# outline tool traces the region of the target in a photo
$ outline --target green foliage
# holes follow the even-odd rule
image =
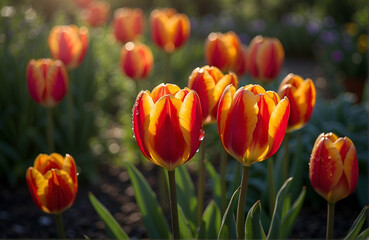
[[[261,206],[260,201],[257,201],[250,209],[247,215],[245,226],[245,238],[248,239],[266,239],[266,236],[262,226],[260,218],[261,218]]]
[[[221,212],[217,204],[212,200],[207,207],[203,213],[202,222],[200,226],[199,234],[198,239],[214,239],[217,237],[217,233],[219,232],[221,221]]]
[[[218,236],[218,239],[236,239],[237,237],[236,226],[234,214],[234,209],[236,202],[237,196],[240,190],[240,187],[235,190],[229,202],[226,210],[222,218],[222,220]]]
[[[367,215],[368,209],[369,207],[367,206],[365,206],[362,210],[358,216],[355,220],[350,229],[348,233],[344,239],[346,240],[349,239],[355,239],[360,232],[360,231],[362,227],[365,222]],[[367,228],[364,232],[367,230],[368,230]]]

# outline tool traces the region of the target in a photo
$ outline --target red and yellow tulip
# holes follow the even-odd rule
[[[26,173],[26,179],[30,193],[35,204],[43,211],[47,213],[59,214],[69,208],[74,202],[78,189],[78,183],[76,165],[73,157],[68,154],[64,157],[57,153],[52,153],[51,155],[43,154],[39,154],[35,160],[33,167],[29,167]]]
[[[316,192],[323,197],[330,203],[334,203],[350,195],[356,188],[358,180],[358,163],[356,149],[352,141],[347,137],[340,138],[333,133],[329,133],[325,134],[323,133],[318,136],[311,154],[309,169],[309,174],[311,183]]]
[[[60,25],[53,27],[49,35],[48,40],[49,48],[53,59],[60,59],[65,65],[68,69],[72,69],[79,66],[83,59],[87,51],[89,38],[88,33],[88,29],[85,27],[78,28],[77,26],[73,25]]]
[[[286,131],[290,109],[289,100],[285,98],[281,100],[276,92],[270,91],[265,91],[260,85],[248,85],[237,90],[234,86],[228,85],[225,89],[220,99],[219,103],[217,116],[218,130],[222,144],[226,151],[245,166],[249,166],[256,162],[262,161],[272,156],[279,148],[283,140]]]
[[[291,73],[287,75],[281,83],[279,87],[278,93],[281,99],[285,96],[289,98],[291,110],[287,130],[289,132],[302,128],[309,120],[313,112],[315,106],[316,98],[316,91],[315,86],[312,80],[310,79],[303,80],[300,76]]]
[[[175,50],[182,46],[186,42],[189,37],[190,33],[190,22],[188,18],[185,14],[179,14],[175,9],[171,8],[165,8],[163,9],[156,9],[151,12],[150,17],[151,37],[154,43],[168,53],[171,53]]]
[[[214,32],[209,34],[205,46],[205,54],[206,60],[209,65],[217,67],[223,71],[234,71],[237,75],[241,76],[247,72],[247,60],[246,62],[247,55],[246,48],[242,44],[238,36],[233,32],[228,32],[224,34]]]
[[[265,82],[271,81],[277,77],[281,69],[284,59],[284,50],[282,45],[280,41],[276,38],[269,38],[258,35],[252,40],[249,46],[248,55],[248,61],[249,71],[252,77],[260,81]]]
[[[67,71],[63,63],[59,60],[45,59],[32,60],[28,63],[27,70],[27,83],[29,92],[31,96],[36,102],[45,107],[49,108],[53,107],[59,103],[64,97],[68,89],[69,84],[68,75]]]
[[[200,144],[203,137],[202,126],[202,116],[200,100],[196,92],[187,88],[181,89],[177,86],[173,84],[161,84],[154,88],[152,92],[146,91],[141,91],[138,95],[133,110],[133,127],[135,138],[140,149],[146,158],[152,162],[170,171],[190,160],[196,152]]]
[[[211,66],[206,66],[194,69],[189,78],[188,85],[189,88],[195,90],[199,96],[201,101],[203,124],[210,123],[216,121],[218,105],[219,100],[226,86],[230,84],[234,85],[237,89],[238,85],[238,79],[237,75],[231,72],[231,73],[224,75],[217,67]]]
[[[128,42],[123,47],[121,51],[121,59],[120,63],[122,71],[129,77],[135,80],[145,79],[150,73],[152,69],[153,65],[153,55],[149,47],[145,45],[140,43],[136,43]]]
[[[92,1],[81,13],[81,18],[92,27],[99,27],[105,24],[107,21],[109,17],[110,11],[110,5],[108,2],[104,1]]]
[[[120,8],[114,11],[114,18],[112,24],[113,32],[116,40],[122,43],[126,43],[132,41],[136,39],[143,34],[144,29],[145,25],[145,17],[142,10],[138,8],[133,9],[129,8]]]

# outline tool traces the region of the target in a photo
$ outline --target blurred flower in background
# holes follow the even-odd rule
[[[110,5],[108,2],[104,1],[92,1],[86,8],[82,10],[81,15],[82,20],[92,27],[98,27],[103,25],[106,24],[106,23],[110,16]]]
[[[146,44],[129,42],[122,47],[120,59],[120,64],[122,72],[132,79],[137,80],[145,79],[151,72],[153,65],[153,55],[151,49],[145,45]]]
[[[145,18],[144,14],[142,10],[138,8],[133,9],[127,8],[120,8],[115,10],[112,25],[114,35],[117,41],[124,43],[135,40],[143,34],[145,26]]]

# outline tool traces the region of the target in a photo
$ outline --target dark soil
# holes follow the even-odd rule
[[[83,238],[87,236],[92,239],[97,238],[109,238],[106,232],[104,224],[99,218],[89,201],[87,192],[91,191],[110,211],[129,236],[136,239],[148,238],[141,217],[140,213],[135,201],[134,192],[127,172],[122,168],[105,165],[100,170],[101,177],[96,184],[81,184],[76,200],[73,206],[65,212],[63,214],[67,237],[70,238]],[[39,210],[33,202],[26,185],[12,189],[2,186],[0,192],[0,238],[57,238],[54,216],[46,214]],[[326,207],[313,207],[310,203],[305,202],[302,210],[297,220],[290,238],[302,239],[321,238],[325,238],[326,214]],[[360,210],[353,196],[341,201],[336,204],[335,231],[335,237],[340,238],[344,237]],[[156,175],[152,164],[140,165],[140,170],[156,192]]]

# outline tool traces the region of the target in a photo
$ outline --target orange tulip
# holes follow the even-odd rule
[[[279,73],[283,63],[284,59],[284,50],[282,45],[280,41],[276,38],[268,38],[258,35],[252,40],[249,46],[248,59],[249,71],[252,77],[260,81],[265,82],[271,81],[277,77]]]
[[[281,83],[279,87],[278,93],[281,98],[287,96],[290,102],[291,110],[287,130],[287,132],[291,132],[298,129],[302,128],[309,120],[313,112],[315,106],[316,96],[316,90],[313,81],[310,79],[303,80],[300,76],[291,73],[287,75]]]
[[[190,33],[190,22],[188,18],[185,14],[178,14],[176,10],[171,8],[166,8],[162,9],[156,9],[151,12],[150,17],[151,37],[154,43],[158,46],[166,51],[166,52],[171,53],[180,47],[186,42],[189,37]]]
[[[223,146],[229,154],[239,161],[245,166],[251,166],[253,163],[262,161],[272,156],[279,148],[283,140],[287,126],[290,109],[289,102],[287,98],[280,100],[278,94],[272,91],[265,91],[260,85],[248,85],[237,90],[234,86],[228,85],[225,89],[219,101],[218,112],[217,116],[218,130]]]
[[[325,134],[323,133],[318,136],[311,154],[309,169],[309,175],[311,183],[316,192],[323,197],[330,203],[334,203],[350,195],[356,188],[358,180],[358,163],[356,149],[352,141],[347,137],[339,138],[333,133],[329,133]]]
[[[136,80],[145,79],[150,73],[152,69],[153,63],[153,55],[149,47],[143,44],[137,43],[127,42],[123,47],[121,51],[121,61],[120,63],[122,71],[129,77]]]
[[[231,73],[225,75],[216,67],[205,66],[203,67],[194,69],[192,73],[189,78],[188,85],[189,88],[195,90],[200,97],[202,110],[203,124],[210,123],[216,120],[218,105],[219,100],[226,86],[233,84],[237,89],[238,85],[238,79],[237,75],[231,72]]]
[[[43,154],[39,154],[35,160],[33,167],[29,167],[26,173],[26,179],[30,193],[35,204],[44,212],[56,214],[60,213],[71,207],[76,197],[78,186],[77,174],[75,161],[74,161],[73,157],[68,154],[63,158],[59,153],[52,153],[51,155]]]
[[[83,8],[87,8],[90,3],[94,1],[95,0],[74,0],[74,2],[79,6],[77,7]]]
[[[202,117],[200,100],[196,92],[187,88],[181,90],[179,87],[173,84],[161,84],[154,88],[152,92],[146,91],[141,91],[137,97],[133,110],[133,128],[135,138],[140,149],[147,159],[156,164],[170,171],[174,170],[178,166],[183,164],[192,158],[198,149],[203,137],[202,128]]]
[[[49,35],[48,40],[49,47],[51,54],[54,59],[59,59],[65,64],[68,69],[72,69],[79,66],[83,59],[87,51],[89,38],[88,33],[88,29],[85,27],[78,28],[77,26],[73,25],[59,25],[54,27],[53,27]]]
[[[64,97],[68,89],[69,82],[68,78],[68,74],[66,69],[63,63],[59,60],[45,59],[32,60],[28,63],[27,70],[27,83],[29,92],[32,98],[38,103],[43,106],[48,108],[53,107],[59,103]]]
[[[98,27],[104,25],[107,21],[109,17],[110,11],[110,5],[108,2],[104,1],[94,1],[88,5],[81,13],[81,18],[86,22],[92,27]]]
[[[241,76],[247,72],[247,64],[246,60],[247,55],[246,52],[246,48],[242,44],[238,36],[233,32],[228,32],[224,34],[214,32],[209,34],[205,46],[205,54],[206,60],[209,65],[214,66],[219,68],[223,71],[234,71],[237,75]]]
[[[120,42],[124,43],[135,40],[138,37],[143,34],[144,29],[145,25],[145,18],[142,10],[138,8],[133,9],[127,8],[120,8],[115,11],[112,26],[115,38]]]

